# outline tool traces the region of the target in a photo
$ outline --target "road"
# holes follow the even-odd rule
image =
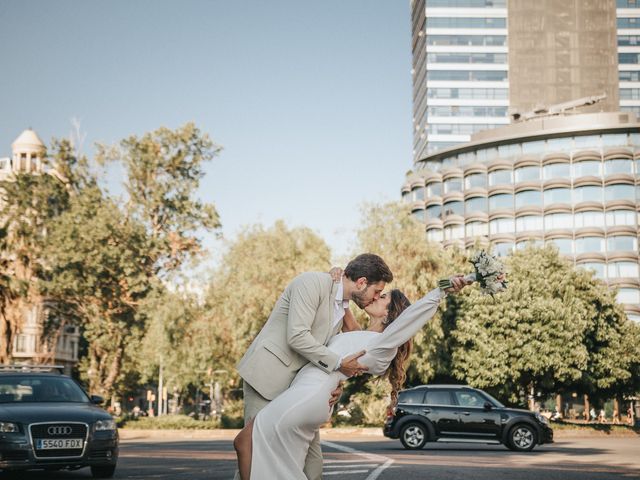
[[[527,454],[514,453],[501,446],[450,444],[430,444],[422,451],[405,451],[397,441],[364,435],[335,436],[324,437],[325,467],[324,479],[371,480],[414,480],[427,478],[431,480],[480,480],[509,479],[579,480],[640,479],[640,437],[595,437],[559,439],[555,444],[543,446]],[[122,441],[120,462],[115,478],[122,479],[198,480],[231,479],[235,468],[234,455],[230,438],[212,439],[182,439],[174,441],[160,438],[126,440]],[[22,480],[39,480],[86,479],[91,478],[88,468],[73,472],[35,472],[11,477],[0,474],[0,478],[18,478]]]

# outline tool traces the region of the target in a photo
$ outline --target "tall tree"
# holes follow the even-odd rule
[[[126,172],[125,187],[128,195],[127,212],[146,227],[153,241],[151,254],[156,258],[157,271],[161,276],[174,271],[194,255],[200,252],[201,242],[197,235],[197,230],[216,230],[220,227],[219,216],[214,206],[198,200],[196,194],[204,174],[204,165],[221,152],[221,147],[213,143],[207,134],[203,134],[192,122],[173,130],[163,127],[139,137],[133,135],[122,141],[118,147],[100,146],[97,158],[100,163],[119,162]]]
[[[629,362],[622,358],[623,332],[627,331],[626,317],[605,284],[593,278],[589,272],[575,269],[551,247],[542,249],[531,247],[516,253],[508,259],[510,285],[507,291],[493,297],[480,295],[477,290],[471,289],[460,297],[457,323],[453,332],[452,366],[454,375],[477,387],[489,389],[508,401],[523,403],[525,398],[539,392],[546,394],[575,390],[593,393],[596,388],[604,388],[629,378]]]

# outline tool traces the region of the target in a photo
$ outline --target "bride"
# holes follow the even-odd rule
[[[299,371],[288,389],[283,392],[258,413],[239,433],[233,442],[237,455],[241,480],[307,480],[303,470],[308,448],[318,428],[329,420],[332,407],[328,406],[331,393],[346,377],[337,370],[329,374],[309,363]],[[367,351],[358,361],[368,368],[367,374],[382,375],[388,370],[388,377],[392,387],[391,399],[393,407],[397,401],[397,395],[405,380],[405,364],[411,349],[411,339],[436,312],[440,301],[446,293],[457,292],[470,283],[461,276],[451,277],[452,288],[443,291],[439,288],[433,290],[412,305],[401,291],[396,289],[382,295],[365,309],[370,318],[370,328],[336,335],[327,346],[331,350],[339,355],[345,356],[363,350]]]

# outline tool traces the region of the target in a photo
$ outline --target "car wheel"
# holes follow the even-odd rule
[[[511,450],[524,452],[525,451],[531,451],[537,443],[537,434],[532,426],[525,424],[517,424],[512,427],[509,433],[507,441],[507,445]]]
[[[109,465],[105,466],[91,466],[91,471],[93,478],[112,478],[114,474],[116,469],[116,465]]]
[[[423,424],[417,423],[409,423],[403,427],[401,431],[400,438],[401,442],[405,449],[415,450],[422,449],[428,440],[428,430]]]

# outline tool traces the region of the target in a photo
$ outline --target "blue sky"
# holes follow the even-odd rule
[[[33,127],[47,144],[51,138],[70,135],[72,118],[78,118],[86,137],[84,150],[91,155],[94,142],[113,143],[131,134],[141,134],[161,126],[175,127],[192,120],[225,150],[207,169],[200,195],[219,209],[225,238],[232,238],[241,226],[258,222],[268,225],[281,218],[291,226],[309,226],[327,241],[336,256],[352,252],[362,202],[396,200],[406,171],[411,167],[411,94],[410,17],[408,0],[243,1],[231,0],[130,1],[0,0],[0,157],[9,156],[11,143],[24,128]],[[205,243],[217,249],[210,238]]]

